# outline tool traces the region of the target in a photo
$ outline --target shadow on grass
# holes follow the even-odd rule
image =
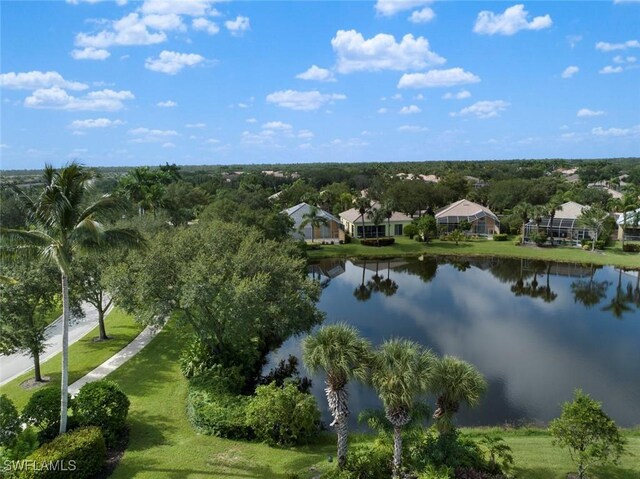
[[[619,467],[609,466],[607,467],[599,467],[595,468],[588,474],[591,479],[638,479],[640,476],[640,471],[637,469],[632,469]]]
[[[171,422],[167,420],[166,416],[158,415],[152,415],[138,410],[130,415],[129,420],[131,431],[131,435],[135,437],[135,441],[130,441],[127,451],[140,451],[163,445],[167,443],[167,437],[176,431],[176,429]]]
[[[557,477],[566,478],[566,473],[561,475],[562,476],[557,476],[551,469],[542,467],[530,468],[522,468],[516,467],[514,470],[514,477],[525,479],[552,479]]]

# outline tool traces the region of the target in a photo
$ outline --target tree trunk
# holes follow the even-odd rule
[[[346,464],[346,458],[348,443],[348,436],[347,419],[349,415],[348,404],[348,394],[345,388],[334,390],[328,382],[325,391],[330,412],[334,420],[330,425],[335,427],[337,435],[337,452],[338,466],[341,470]]]
[[[102,306],[102,304],[98,309],[99,335],[100,333],[99,339],[102,340],[108,340],[109,338],[106,333],[106,330],[104,320],[105,312]]]
[[[401,475],[402,461],[402,440],[401,427],[397,426],[394,426],[394,438],[393,461],[393,479],[400,479]]]
[[[35,381],[38,382],[42,382],[41,372],[40,365],[40,358],[39,353],[37,350],[33,350],[35,351],[32,351],[32,355],[34,363],[34,371]]]
[[[595,251],[595,247],[597,240],[598,235],[596,231],[595,233],[594,238],[592,241],[592,252],[594,252]]]
[[[70,313],[68,287],[68,279],[66,273],[62,271],[62,284],[63,306],[62,351],[61,386],[61,402],[60,425],[60,434],[66,433],[67,423],[68,395],[68,357],[69,327]]]

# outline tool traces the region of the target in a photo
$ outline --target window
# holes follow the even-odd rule
[[[394,227],[394,236],[401,236],[403,233],[403,225],[401,224],[395,224]]]
[[[376,236],[381,237],[385,236],[385,226],[381,225],[377,226],[377,236],[376,233],[376,226],[370,225],[365,225],[365,235],[363,236],[363,226],[357,226],[357,238],[376,238]]]

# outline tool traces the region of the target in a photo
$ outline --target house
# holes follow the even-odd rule
[[[308,224],[301,228],[302,225],[305,220],[305,216],[310,213],[312,206],[306,203],[299,204],[284,210],[282,212],[290,217],[294,222],[292,236],[297,239],[306,240],[312,240],[333,241],[344,240],[344,232],[341,225],[340,220],[331,214],[317,207],[317,215],[325,219],[326,223],[318,227],[314,227],[312,233],[312,226]]]
[[[547,236],[562,240],[568,240],[574,242],[590,238],[589,229],[580,225],[579,219],[583,210],[590,207],[571,201],[561,204],[556,212],[552,222],[550,216],[541,218],[539,224],[533,219],[528,222],[525,227],[525,241],[532,237],[536,232],[541,231],[545,232]]]
[[[630,211],[626,213],[621,213],[616,221],[618,228],[618,240],[622,240],[623,234],[625,240],[640,240],[640,207],[634,211]],[[625,221],[625,215],[626,217],[626,227],[623,231],[623,225]]]
[[[376,226],[365,212],[364,216],[364,232],[363,229],[363,218],[358,209],[352,208],[339,214],[340,219],[345,231],[353,237],[362,238],[371,238],[389,236],[399,236],[403,235],[404,227],[412,222],[413,218],[402,213],[394,211],[391,217],[382,224]],[[380,204],[374,201],[371,205],[371,209],[376,209],[380,208]]]
[[[448,231],[452,231],[459,228],[460,223],[466,221],[471,224],[471,232],[476,235],[489,236],[499,233],[500,222],[496,215],[489,209],[481,205],[465,199],[462,199],[447,206],[436,212],[435,216],[439,227],[442,227]]]

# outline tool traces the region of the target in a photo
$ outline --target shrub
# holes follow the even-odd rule
[[[434,428],[430,428],[425,434],[422,440],[418,441],[409,448],[409,456],[417,470],[423,470],[428,466],[458,468],[456,467],[470,468],[478,470],[485,470],[487,466],[484,459],[482,451],[478,445],[471,439],[461,435],[457,430],[446,434],[438,434]]]
[[[281,360],[276,368],[271,369],[267,375],[261,377],[259,380],[259,385],[266,385],[274,382],[277,386],[281,387],[285,385],[285,382],[289,382],[295,384],[298,389],[304,393],[309,393],[312,385],[312,381],[305,377],[299,377],[298,364],[298,358],[290,354],[287,360]]]
[[[52,441],[42,446],[27,457],[26,461],[32,461],[36,464],[55,463],[62,465],[54,470],[47,470],[47,468],[25,467],[18,477],[22,479],[59,479],[72,477],[76,479],[90,478],[101,470],[106,458],[106,446],[100,429],[96,427],[89,427],[75,430],[57,437]]]
[[[126,427],[126,420],[130,403],[129,399],[116,383],[108,380],[102,380],[86,384],[81,388],[72,405],[74,416],[80,426],[96,426],[100,428],[108,445],[112,444]]]
[[[547,238],[547,233],[543,231],[539,231],[541,232],[534,233],[531,238],[536,244],[536,245],[540,246],[544,245],[547,241],[548,237]]]
[[[60,391],[56,388],[46,388],[36,391],[30,398],[22,413],[22,421],[36,427],[40,430],[39,435],[41,441],[46,441],[55,437],[59,431],[60,421]],[[69,395],[69,404],[71,404],[71,399]]]
[[[583,250],[588,250],[592,249],[593,241],[591,240],[582,240],[581,242]],[[597,240],[596,243],[595,248],[598,250],[603,250],[606,244],[606,240]]]
[[[350,450],[347,455],[346,464],[342,471],[335,469],[324,475],[328,479],[388,479],[392,474],[392,451],[390,445],[385,445],[377,444],[375,445],[362,447]]]
[[[205,344],[197,338],[194,338],[191,342],[182,352],[180,356],[180,367],[184,376],[188,379],[205,371],[212,367],[216,364],[216,359],[207,348]]]
[[[413,224],[409,224],[404,227],[403,232],[405,236],[407,236],[411,239],[418,234],[418,230],[417,226]]]
[[[426,469],[419,474],[418,479],[449,479],[453,477],[454,472],[451,468],[447,467],[436,467],[432,465],[428,465]]]
[[[387,246],[391,245],[395,243],[395,238],[389,237],[382,237],[384,238],[374,239],[368,239],[370,238],[360,240],[360,243],[365,246]]]
[[[0,446],[5,447],[11,447],[14,445],[21,428],[20,418],[18,412],[13,403],[5,394],[0,395]]]
[[[494,234],[493,236],[493,240],[496,241],[507,241],[508,239],[508,235],[506,234]]]
[[[247,423],[253,430],[258,439],[263,440],[272,445],[289,445],[306,443],[318,433],[320,424],[320,413],[313,395],[301,393],[294,384],[288,384],[281,388],[272,383],[268,385],[258,387],[254,396],[250,398],[247,407]]]
[[[38,448],[40,444],[36,430],[32,427],[28,427],[19,433],[14,444],[11,448],[0,448],[2,450],[1,459],[6,460],[12,460],[17,461],[25,458]]]
[[[636,253],[640,252],[640,243],[626,243],[623,247],[623,251],[628,252]]]

